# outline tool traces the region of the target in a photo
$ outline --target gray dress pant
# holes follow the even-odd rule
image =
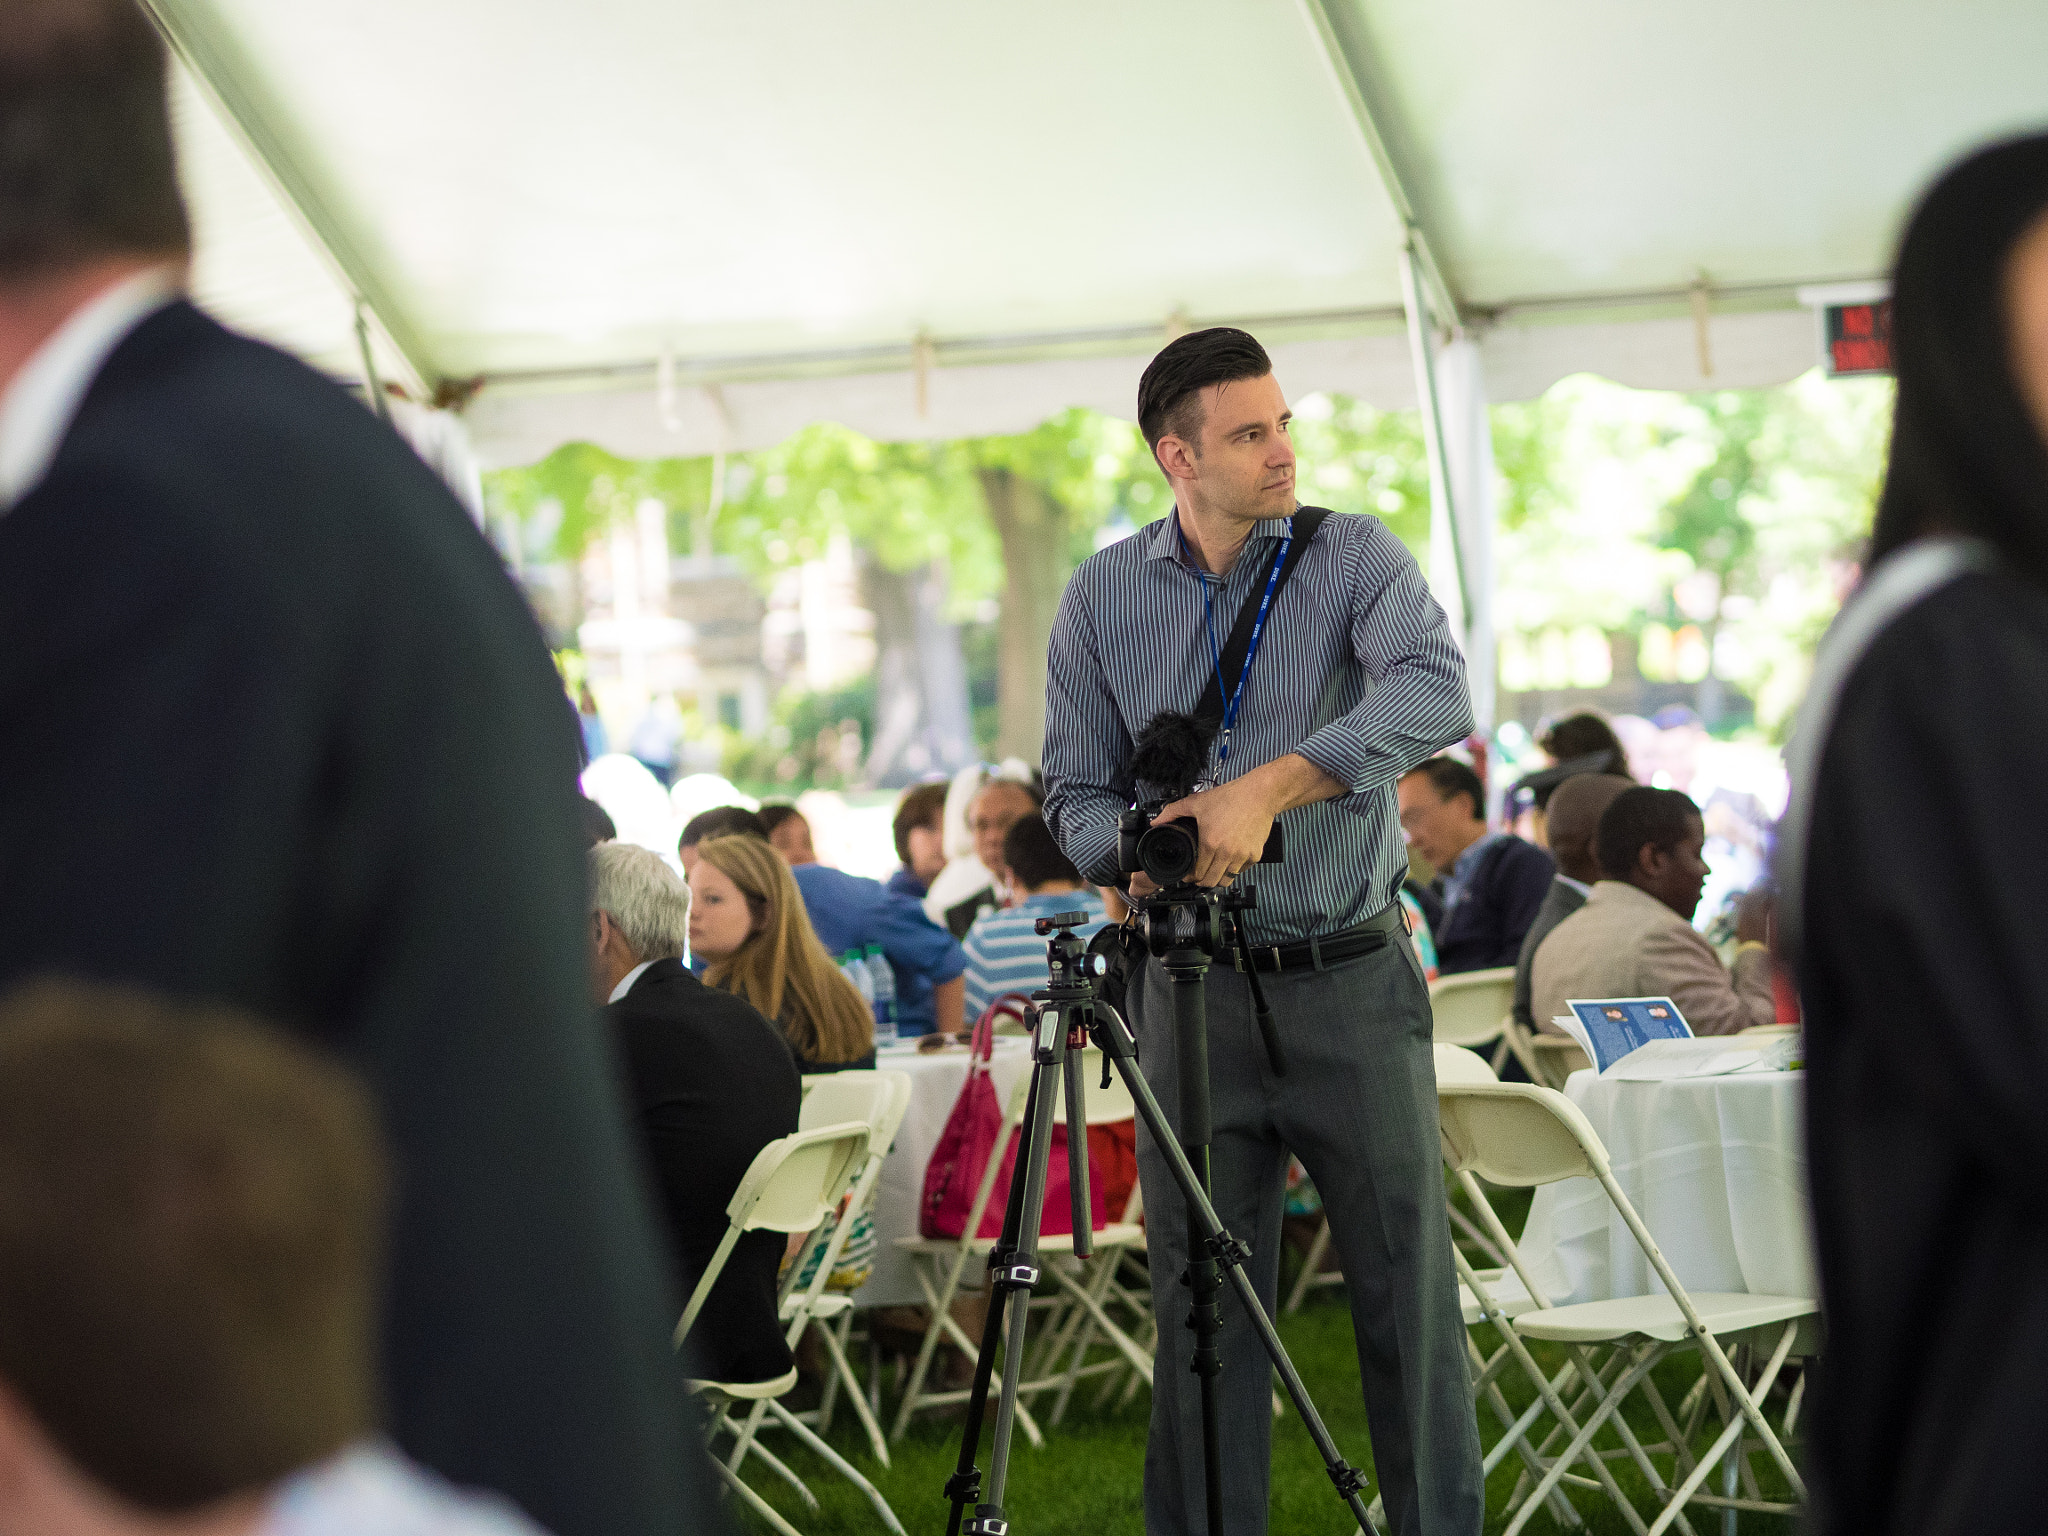
[[[1324,970],[1261,975],[1288,1064],[1285,1077],[1274,1077],[1253,1017],[1247,979],[1227,963],[1211,966],[1206,991],[1213,1125],[1213,1199],[1225,1227],[1254,1247],[1248,1273],[1269,1314],[1275,1308],[1287,1156],[1298,1155],[1323,1200],[1350,1297],[1377,1485],[1394,1536],[1479,1536],[1485,1511],[1479,1445],[1444,1200],[1428,998],[1412,949],[1398,933],[1387,945]],[[1186,1212],[1163,1157],[1140,1121],[1137,1141],[1159,1340],[1144,1485],[1147,1536],[1203,1536],[1207,1529],[1198,1378],[1191,1373]],[[1232,1536],[1261,1536],[1267,1527],[1271,1426],[1269,1364],[1237,1297],[1225,1284],[1217,1381],[1226,1531]],[[1129,1010],[1145,1076],[1177,1129],[1178,1095],[1171,981],[1155,959],[1132,977]],[[1334,1531],[1348,1518],[1327,1486]]]

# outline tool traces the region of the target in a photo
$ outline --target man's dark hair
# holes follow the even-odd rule
[[[1601,815],[1595,835],[1595,851],[1601,874],[1608,879],[1625,880],[1634,872],[1641,849],[1648,845],[1667,852],[1689,837],[1702,818],[1698,808],[1691,799],[1680,791],[1635,785],[1619,794]]]
[[[376,1322],[388,1175],[375,1115],[364,1089],[343,1069],[286,1036],[213,1006],[181,1005],[126,987],[44,979],[0,997],[0,1376],[68,1459],[102,1487],[146,1510],[169,1516],[260,1488],[331,1455],[376,1427]]]
[[[190,250],[190,226],[178,184],[167,103],[166,56],[161,39],[133,0],[8,0],[0,27],[0,282],[36,278],[109,255],[176,256]]]
[[[604,842],[616,840],[617,835],[615,823],[603,806],[588,797],[579,797],[579,815],[581,828],[587,847]]]
[[[1200,391],[1212,385],[1265,376],[1273,371],[1271,361],[1263,346],[1248,333],[1232,327],[1213,327],[1178,337],[1157,354],[1142,374],[1138,394],[1138,421],[1149,447],[1156,451],[1159,440],[1170,432],[1196,447],[1202,422]]]
[[[906,792],[899,803],[893,819],[894,842],[899,859],[906,867],[910,862],[908,835],[914,829],[941,825],[948,791],[947,783],[919,784]]]
[[[770,831],[759,815],[740,806],[721,806],[709,809],[691,818],[684,827],[678,841],[678,848],[691,847],[710,838],[732,835],[751,835],[766,841]]]
[[[793,803],[770,803],[762,806],[757,815],[765,834],[771,837],[777,828],[792,818],[800,818],[801,813]]]
[[[1003,859],[1014,881],[1027,890],[1058,880],[1081,882],[1080,873],[1059,847],[1041,814],[1033,813],[1020,818],[1004,836]]]
[[[1589,763],[1582,771],[1627,775],[1627,763],[1625,750],[1609,722],[1598,714],[1587,711],[1570,715],[1553,723],[1538,739],[1538,745],[1557,764],[1609,754],[1607,761],[1598,765]],[[1547,793],[1539,796],[1539,805],[1547,799]]]
[[[1485,816],[1485,789],[1479,775],[1469,766],[1453,758],[1440,756],[1426,760],[1411,772],[1425,776],[1441,799],[1448,800],[1454,795],[1464,794],[1471,804],[1473,817],[1483,820]]]

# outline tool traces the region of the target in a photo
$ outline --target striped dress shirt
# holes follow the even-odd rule
[[[1285,862],[1246,871],[1259,896],[1247,928],[1257,944],[1279,943],[1341,931],[1386,908],[1408,869],[1394,791],[1400,774],[1474,730],[1463,657],[1412,556],[1376,517],[1333,514],[1322,524],[1269,614],[1234,726],[1228,760],[1212,776],[1226,781],[1289,753],[1298,753],[1347,788],[1338,797],[1284,813]],[[1092,555],[1076,572],[1064,594],[1050,641],[1045,755],[1047,820],[1064,851],[1090,882],[1116,882],[1116,817],[1137,795],[1125,769],[1137,735],[1158,711],[1191,711],[1213,669],[1198,568],[1184,552],[1175,514]],[[1263,588],[1288,520],[1261,520],[1214,595],[1217,642],[1221,645],[1254,583]]]

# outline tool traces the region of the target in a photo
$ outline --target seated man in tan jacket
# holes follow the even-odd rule
[[[1584,905],[1553,928],[1535,951],[1532,975],[1532,1012],[1540,1030],[1557,1033],[1550,1019],[1567,1012],[1567,999],[1669,996],[1696,1036],[1723,1035],[1774,1021],[1775,1008],[1766,938],[1770,901],[1760,894],[1744,898],[1737,925],[1738,947],[1732,975],[1691,923],[1709,867],[1702,856],[1704,836],[1701,814],[1688,797],[1676,791],[1634,786],[1618,795],[1602,815],[1594,841],[1601,873]]]

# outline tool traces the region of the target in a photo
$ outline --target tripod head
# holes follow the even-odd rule
[[[1232,940],[1227,931],[1226,915],[1257,909],[1256,888],[1203,887],[1184,880],[1148,896],[1133,899],[1133,909],[1151,954],[1164,959],[1170,951],[1196,949],[1207,961],[1226,951]]]

